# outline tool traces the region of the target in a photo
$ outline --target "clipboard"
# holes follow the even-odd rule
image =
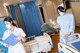
[[[3,43],[4,43],[8,44],[12,46],[16,45],[16,44],[20,41],[15,39],[18,37],[13,34],[9,34],[11,35],[9,36],[4,40],[3,39]]]

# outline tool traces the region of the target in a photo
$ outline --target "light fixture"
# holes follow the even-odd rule
[[[10,5],[8,3],[4,3],[3,5],[7,15],[9,15],[8,12],[7,7],[6,6]]]
[[[22,1],[23,0],[19,1],[22,2]]]

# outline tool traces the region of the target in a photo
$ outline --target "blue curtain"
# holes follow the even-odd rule
[[[8,8],[9,11],[11,16],[13,19],[13,20],[17,20],[17,19],[14,7],[13,5],[9,5]]]
[[[25,33],[26,31],[27,36],[37,35],[41,35],[41,25],[42,25],[40,17],[37,6],[36,5],[35,1],[30,1],[32,2],[27,2],[22,4],[18,4],[18,7],[20,12],[23,25],[24,29]]]

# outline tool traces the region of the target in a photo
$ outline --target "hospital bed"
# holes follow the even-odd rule
[[[76,39],[72,41],[67,42],[66,44],[64,43],[58,43],[58,47],[59,53],[80,53],[80,34],[78,33],[73,34],[76,35]]]
[[[44,33],[44,35],[42,36],[35,37],[34,40],[29,41],[24,44],[25,50],[26,48],[27,53],[39,53],[43,52],[48,53],[48,51],[50,51],[53,46],[51,42],[50,38],[48,34]],[[49,44],[49,42],[50,42],[50,43]],[[46,46],[45,47],[45,45],[46,45]],[[47,47],[47,48],[46,49],[46,47]]]

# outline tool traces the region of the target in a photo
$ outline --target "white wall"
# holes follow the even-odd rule
[[[49,19],[56,20],[58,15],[57,10],[57,6],[63,2],[60,0],[47,0],[43,2],[43,6],[44,16],[47,23],[49,22]]]
[[[4,7],[2,2],[0,0],[0,18],[2,16],[6,16],[7,15]]]
[[[74,17],[75,15],[76,26],[80,26],[80,2],[72,2],[71,5],[73,11]]]

